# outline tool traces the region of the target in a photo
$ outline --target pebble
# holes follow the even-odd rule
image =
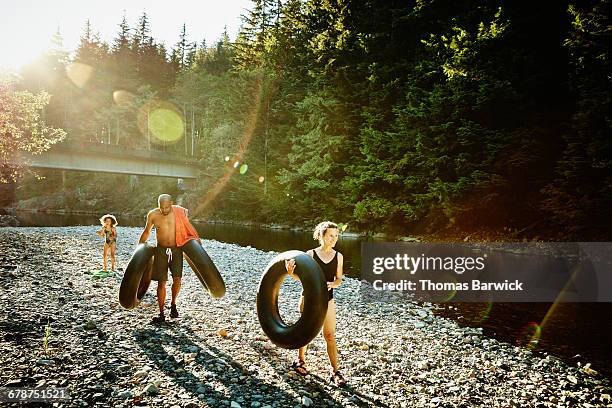
[[[117,396],[120,399],[131,399],[135,396],[134,395],[131,391],[127,390],[123,390],[118,393]]]
[[[155,395],[159,394],[159,390],[157,386],[155,384],[151,383],[147,385],[143,391],[145,393],[149,395]]]
[[[306,396],[303,396],[301,399],[301,404],[307,407],[311,406],[313,403],[312,399]]]

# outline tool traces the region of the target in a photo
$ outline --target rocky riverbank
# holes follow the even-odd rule
[[[270,343],[260,329],[255,310],[255,296],[260,274],[275,253],[207,240],[203,244],[225,278],[228,291],[224,299],[212,300],[186,265],[179,305],[180,317],[160,326],[149,323],[157,308],[153,289],[138,308],[128,311],[121,308],[117,296],[122,271],[106,279],[94,279],[91,273],[101,267],[101,243],[93,227],[0,228],[0,329],[0,386],[40,387],[67,387],[72,399],[56,406],[242,407],[347,406],[418,407],[603,406],[610,404],[610,383],[588,368],[571,367],[550,356],[543,358],[523,349],[485,337],[475,328],[460,328],[455,322],[434,316],[427,306],[395,301],[393,296],[367,291],[358,280],[347,278],[335,294],[338,304],[338,344],[342,369],[350,384],[342,389],[328,383],[328,365],[324,340],[319,336],[308,350],[307,361],[311,374],[305,378],[288,371],[296,352],[280,349]],[[301,288],[289,278],[282,287],[281,314],[289,321],[297,319],[296,304]],[[126,263],[142,229],[121,227],[117,255],[120,267]]]

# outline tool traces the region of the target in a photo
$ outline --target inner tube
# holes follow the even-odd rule
[[[267,266],[260,280],[256,299],[258,319],[263,330],[270,340],[279,347],[290,349],[296,349],[304,346],[311,342],[321,330],[327,312],[328,302],[328,296],[326,280],[323,272],[315,260],[304,252],[293,250],[278,254]],[[287,274],[285,260],[295,258],[296,265],[295,272],[302,283],[304,299],[303,311],[299,320],[292,325],[287,325],[280,316],[278,305],[278,297],[281,285]]]
[[[127,309],[132,309],[138,305],[146,293],[150,285],[153,268],[153,258],[155,247],[145,243],[142,243],[137,246],[127,266],[121,282],[119,293],[119,301],[122,306]]]
[[[220,298],[224,296],[226,291],[225,284],[217,268],[198,240],[193,239],[189,241],[182,246],[182,250],[189,265],[201,282],[204,287],[210,294],[214,298]]]

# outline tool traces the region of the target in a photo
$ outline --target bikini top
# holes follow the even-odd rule
[[[323,262],[319,257],[316,251],[313,248],[313,256],[323,271],[326,278],[326,281],[331,282],[335,281],[336,276],[338,263],[337,258],[338,251],[335,251],[335,254],[331,261],[327,263]]]

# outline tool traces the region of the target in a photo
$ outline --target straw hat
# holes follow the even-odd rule
[[[116,226],[118,224],[115,216],[111,214],[104,214],[100,219],[101,224],[103,225],[105,224],[105,220],[106,218],[110,218],[113,220],[112,225],[112,226]]]

